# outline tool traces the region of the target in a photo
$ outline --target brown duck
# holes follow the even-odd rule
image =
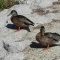
[[[36,38],[37,41],[42,45],[48,48],[50,48],[48,47],[55,43],[59,41],[60,37],[60,35],[56,33],[45,33],[45,29],[44,26],[41,26],[40,31],[41,32],[37,33]]]
[[[34,23],[30,20],[24,16],[22,15],[18,15],[17,11],[16,10],[12,10],[9,15],[11,14],[12,16],[11,15],[11,20],[17,27],[18,25],[18,30],[17,31],[21,30],[20,29],[20,27],[29,27],[29,25],[35,26],[34,25]]]

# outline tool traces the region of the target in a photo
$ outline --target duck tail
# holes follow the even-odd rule
[[[27,19],[29,24],[33,26],[34,26],[35,23],[33,22],[29,19]]]
[[[34,23],[30,24],[33,26],[34,26]]]
[[[56,43],[60,41],[56,39],[53,39],[53,43]]]

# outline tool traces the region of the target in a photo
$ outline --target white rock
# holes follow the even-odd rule
[[[18,42],[4,42],[5,48],[6,48],[8,52],[10,52],[14,53],[23,51],[27,45],[28,46],[31,42],[27,40],[26,41]],[[9,48],[8,46],[9,44]]]
[[[0,51],[3,47],[3,41],[0,40]]]
[[[0,58],[1,58],[7,55],[7,52],[3,47],[0,51]]]
[[[4,36],[2,36],[2,38],[0,37],[2,40],[7,42],[8,41],[14,42],[14,41],[21,41],[23,37],[25,37],[26,34],[27,34],[28,31],[27,30],[20,30],[19,32],[13,32],[6,35],[5,35],[5,37]],[[3,35],[4,35],[4,34]]]
[[[4,60],[23,60],[24,58],[24,54],[22,53],[11,53],[5,57]]]

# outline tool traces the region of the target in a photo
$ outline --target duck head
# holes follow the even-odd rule
[[[41,26],[40,31],[41,38],[43,35],[44,37],[45,30],[44,26]]]
[[[16,10],[12,10],[8,16],[10,15],[14,16],[18,15],[17,11]]]

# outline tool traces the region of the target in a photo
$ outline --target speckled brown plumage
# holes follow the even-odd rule
[[[41,26],[40,32],[38,34],[37,32],[36,39],[40,44],[44,46],[48,46],[49,44],[49,46],[59,41],[60,37],[60,35],[59,35],[55,33],[45,33],[45,29],[44,26]],[[54,36],[55,36],[55,37],[54,38]],[[59,38],[56,38],[57,37]]]
[[[34,27],[34,23],[30,20],[24,16],[22,15],[18,15],[16,11],[14,10],[12,10],[10,14],[12,15],[11,18],[11,20],[16,26],[21,27],[29,27],[29,25],[33,25]]]
[[[52,45],[54,41],[53,38],[48,37],[44,35],[45,36],[41,37],[40,32],[36,35],[36,39],[41,45],[45,46],[50,45]]]

